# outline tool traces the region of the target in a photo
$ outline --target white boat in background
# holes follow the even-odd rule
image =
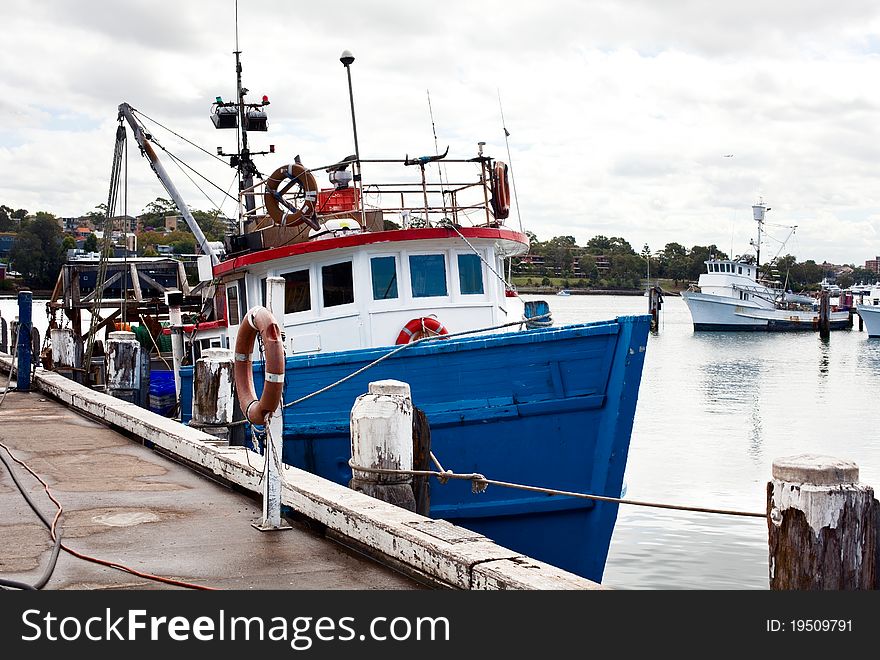
[[[706,261],[707,271],[700,276],[697,284],[681,294],[690,312],[695,330],[749,331],[818,330],[819,310],[816,301],[789,293],[783,289],[758,281],[761,234],[765,213],[769,208],[760,200],[752,208],[758,227],[757,255],[755,263],[742,259],[710,259]],[[851,318],[848,312],[831,311],[830,316],[830,329],[843,329],[851,327]]]
[[[556,295],[561,296],[569,296],[571,295],[569,291],[565,289],[561,289],[563,290],[558,291]]]
[[[869,338],[880,338],[880,284],[875,284],[863,298],[864,302],[857,304],[856,309],[859,316],[863,323]]]

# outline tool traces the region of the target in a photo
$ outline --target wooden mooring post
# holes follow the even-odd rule
[[[194,370],[194,376],[192,411],[192,424],[217,437],[220,442],[228,445],[229,435],[229,425],[233,420],[233,403],[235,398],[233,369],[234,361],[234,351],[226,349],[215,348],[203,350]]]
[[[394,380],[370,382],[367,393],[357,398],[351,412],[350,421],[352,459],[354,465],[370,468],[397,470],[413,470],[413,410],[409,384]],[[349,487],[354,490],[416,512],[416,503],[412,486],[412,475],[383,474],[353,469]]]
[[[855,463],[826,456],[805,454],[773,460],[772,479],[768,485],[767,507],[769,538],[769,570],[770,588],[774,590],[867,590],[880,588],[880,549],[878,545],[878,523],[880,508],[871,487],[858,483],[859,471]]]
[[[820,293],[818,327],[820,337],[825,338],[830,338],[830,314],[831,310],[830,301],[830,294],[828,290],[824,290]]]
[[[655,332],[659,332],[659,316],[662,305],[662,289],[656,285],[648,289],[649,305],[649,312],[651,316],[651,331]]]
[[[117,331],[109,333],[107,345],[107,393],[117,398],[133,403],[138,403],[141,397],[142,361],[141,354],[142,348],[134,333],[126,331]]]

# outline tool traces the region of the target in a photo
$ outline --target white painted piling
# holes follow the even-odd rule
[[[413,470],[413,408],[409,384],[394,380],[370,382],[367,393],[357,398],[350,414],[350,425],[352,460],[354,465],[363,467],[396,470]],[[416,509],[411,475],[391,474],[380,474],[353,469],[350,488],[412,511]]]
[[[126,331],[117,331],[109,333],[107,352],[107,392],[112,396],[133,403],[137,403],[140,397],[141,377],[142,373],[141,356],[141,346],[134,333]]]
[[[73,332],[72,328],[52,328],[50,331],[50,342],[52,353],[52,361],[55,366],[67,370],[80,366],[82,363],[82,344],[77,342]]]
[[[234,351],[227,349],[214,348],[203,350],[194,368],[194,376],[192,414],[193,425],[203,429],[220,440],[228,443],[229,429],[228,424],[233,421],[234,401]]]
[[[183,301],[183,297],[180,291],[174,289],[170,289],[165,292],[166,305],[169,307],[169,318],[172,353],[172,362],[175,386],[175,395],[179,401],[180,395],[180,368],[182,364],[185,350],[184,343],[181,306]]]
[[[804,454],[774,460],[772,470],[773,479],[768,485],[769,574],[771,590],[853,590],[878,588],[877,545],[877,522],[878,506],[872,487],[859,483],[859,470],[857,464],[828,456]]]

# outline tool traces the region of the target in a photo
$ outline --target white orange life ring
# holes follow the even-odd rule
[[[431,335],[447,335],[448,331],[442,323],[434,317],[421,317],[410,320],[403,328],[397,337],[396,344],[399,345],[407,344],[423,337]]]
[[[510,208],[510,192],[508,180],[508,166],[501,161],[497,161],[494,168],[493,179],[492,203],[494,214],[496,219],[505,219],[509,216]]]
[[[318,192],[318,185],[310,170],[298,163],[293,163],[279,168],[266,180],[264,198],[267,213],[277,225],[288,226],[293,226],[304,222],[314,229],[318,229],[320,225],[316,218],[315,208]],[[303,201],[300,206],[295,206],[284,198],[285,193],[296,183],[302,188]],[[279,185],[288,178],[292,182],[279,192]]]
[[[234,376],[239,404],[249,422],[261,425],[265,424],[268,416],[276,411],[282,399],[285,371],[285,358],[280,326],[266,307],[257,306],[249,309],[238,331],[235,346]],[[252,354],[257,333],[262,337],[265,354],[265,382],[262,394],[258,399],[255,392],[253,377]]]

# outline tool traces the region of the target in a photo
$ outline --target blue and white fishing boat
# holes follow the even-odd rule
[[[425,412],[431,428],[433,452],[445,468],[510,482],[613,497],[621,494],[650,321],[647,315],[558,327],[545,315],[547,303],[523,303],[503,277],[505,260],[528,251],[527,235],[505,226],[510,210],[507,166],[485,154],[480,142],[475,154],[455,160],[444,155],[366,160],[356,153],[316,169],[296,161],[259,180],[248,150],[248,131],[266,130],[265,103],[247,104],[239,76],[238,101],[214,103],[215,126],[241,129],[243,147],[232,155],[241,175],[239,231],[221,248],[206,241],[192,220],[204,256],[200,265],[205,314],[185,329],[193,361],[205,347],[231,348],[250,308],[266,304],[266,278],[284,278],[284,313],[275,315],[285,337],[284,403],[288,403],[333,384],[393,350],[428,335],[435,339],[416,344],[328,391],[284,410],[283,461],[346,485],[350,479],[349,410],[371,381],[393,378],[410,384],[414,405]],[[515,550],[592,579],[601,580],[619,505],[613,503],[494,487],[476,494],[468,483],[432,485],[430,513],[483,534]],[[125,103],[119,108],[187,222],[191,218],[160,166],[136,111]],[[179,368],[182,421],[189,421],[193,398],[193,368]],[[394,166],[390,185],[365,183],[363,173],[380,175]],[[263,386],[263,363],[255,352],[254,375],[258,392]],[[442,180],[429,180],[438,160],[446,167]],[[341,59],[346,68],[354,59],[347,51]]]

